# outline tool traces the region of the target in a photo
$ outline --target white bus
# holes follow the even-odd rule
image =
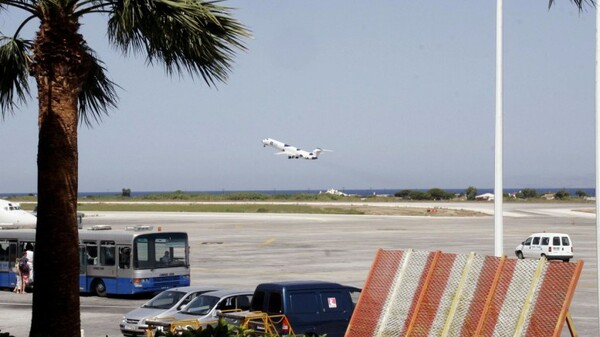
[[[123,230],[113,230],[108,226],[95,226],[79,231],[80,261],[80,291],[86,293],[94,293],[99,296],[116,294],[120,295],[157,292],[174,287],[190,285],[189,246],[187,232],[169,232],[155,231],[149,226],[133,226]],[[28,246],[35,252],[35,229],[0,229],[0,287],[15,287],[16,277],[14,269],[16,260]],[[33,263],[33,282],[35,282],[35,253]]]

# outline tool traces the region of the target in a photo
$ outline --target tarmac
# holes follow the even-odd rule
[[[260,282],[288,280],[326,280],[362,287],[378,249],[409,249],[458,253],[476,252],[481,255],[494,255],[494,224],[493,203],[410,203],[409,207],[455,207],[480,211],[486,215],[471,217],[342,215],[206,213],[163,212],[87,212],[84,221],[84,228],[97,224],[107,224],[117,228],[138,224],[160,226],[162,231],[186,231],[190,235],[192,285],[214,285],[227,288],[241,288],[252,289]],[[570,310],[576,329],[580,336],[599,336],[595,214],[590,212],[594,204],[522,204],[504,203],[504,254],[514,259],[514,247],[530,234],[536,232],[564,232],[570,234],[575,246],[575,259],[584,260],[584,268]],[[85,336],[121,336],[118,325],[123,314],[142,304],[146,299],[133,298],[100,298],[93,296],[81,296],[81,318]],[[31,294],[20,295],[0,290],[0,332],[9,332],[17,337],[27,336],[31,317]],[[380,207],[407,207],[402,203],[386,203]],[[564,329],[563,336],[569,336],[568,330]]]

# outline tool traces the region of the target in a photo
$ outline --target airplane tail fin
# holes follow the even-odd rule
[[[322,152],[333,152],[333,150],[324,149],[320,148],[315,148],[317,149],[314,149],[312,153],[314,154],[314,155],[316,159]]]
[[[319,148],[315,148],[317,149],[313,150],[313,154],[314,152],[315,156],[317,156],[322,152],[333,152],[333,150]]]

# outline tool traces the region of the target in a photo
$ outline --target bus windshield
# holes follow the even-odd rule
[[[135,269],[148,269],[167,268],[179,266],[188,266],[186,250],[187,234],[183,233],[153,233],[137,236],[134,240],[134,259],[133,264]]]

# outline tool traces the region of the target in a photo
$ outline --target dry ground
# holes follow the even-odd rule
[[[438,208],[407,207],[403,206],[393,207],[371,206],[336,206],[336,208],[350,209],[361,212],[367,215],[391,215],[414,216],[448,217],[454,216],[463,217],[488,216],[487,214],[475,211],[462,209]]]

